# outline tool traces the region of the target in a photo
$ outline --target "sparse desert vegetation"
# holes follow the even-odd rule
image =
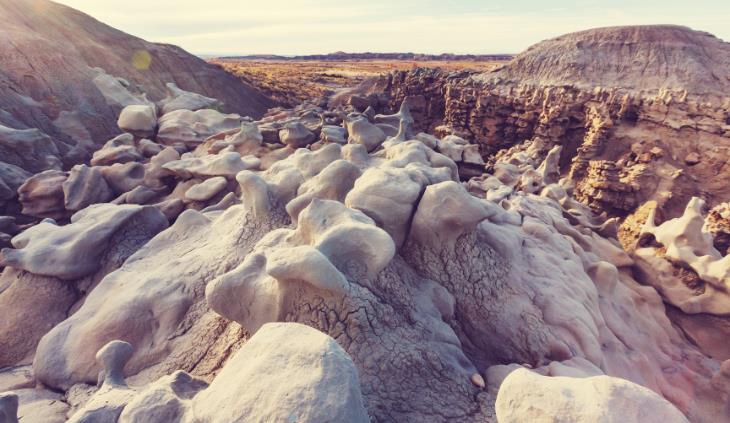
[[[343,61],[315,60],[294,61],[290,60],[259,60],[215,59],[210,61],[256,87],[270,97],[289,107],[293,107],[303,101],[324,98],[343,88],[351,87],[370,77],[386,74],[392,71],[401,70],[409,71],[418,67],[438,68],[448,71],[454,71],[468,69],[480,71],[489,71],[506,62],[498,60],[491,61],[469,60],[443,61],[389,60],[347,60]]]

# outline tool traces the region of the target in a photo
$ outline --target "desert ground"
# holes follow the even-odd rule
[[[433,61],[389,60],[301,61],[293,61],[213,59],[209,62],[216,64],[245,81],[255,86],[265,93],[288,107],[293,107],[306,100],[315,100],[327,97],[344,88],[352,87],[369,78],[385,75],[393,71],[407,71],[421,67],[441,69],[445,71],[458,71],[465,70],[484,71],[493,70],[507,61]]]

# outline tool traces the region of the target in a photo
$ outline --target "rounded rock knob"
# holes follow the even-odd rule
[[[127,362],[131,358],[133,351],[133,347],[128,343],[120,340],[116,340],[108,343],[97,352],[96,359],[104,368],[103,375],[103,383],[114,385],[126,385],[123,369]]]

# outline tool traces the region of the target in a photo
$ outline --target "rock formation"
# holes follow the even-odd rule
[[[21,222],[10,216],[1,218],[0,287],[0,393],[0,416],[9,421],[212,422],[222,421],[381,422],[613,421],[718,422],[730,417],[730,352],[723,343],[728,330],[728,262],[718,246],[727,227],[725,206],[716,206],[706,218],[701,199],[692,199],[681,216],[657,221],[678,199],[656,194],[678,188],[686,166],[702,167],[705,157],[679,163],[670,144],[631,139],[647,129],[642,109],[627,100],[621,116],[611,117],[612,94],[599,90],[585,98],[584,86],[514,90],[512,86],[492,87],[469,113],[496,142],[481,142],[472,123],[419,132],[443,99],[465,95],[483,76],[451,75],[446,84],[432,79],[424,93],[406,97],[391,113],[376,113],[373,107],[301,105],[291,109],[274,108],[258,119],[219,112],[216,100],[169,86],[171,96],[161,103],[121,109],[115,120],[128,131],[98,148],[90,162],[68,170],[38,170],[17,188],[25,214],[45,220]],[[621,37],[640,45],[653,31],[640,28],[603,30],[566,37],[570,45],[595,38],[597,47],[615,45]],[[552,74],[528,55],[548,56],[557,40],[529,51],[514,61],[549,81]],[[419,84],[440,74],[419,71],[393,76],[395,98]],[[8,187],[26,174],[13,170]],[[680,75],[667,81],[694,87]],[[533,97],[499,97],[499,90]],[[685,29],[656,30],[664,37]]]
[[[395,115],[370,116],[345,109],[326,110],[308,103],[291,110],[275,109],[258,121],[238,120],[233,125],[149,135],[146,149],[162,141],[168,145],[149,158],[141,152],[141,140],[131,135],[110,141],[100,151],[124,148],[130,154],[107,154],[109,160],[59,175],[61,219],[13,230],[12,248],[3,249],[0,300],[13,317],[29,306],[23,293],[37,285],[49,294],[42,299],[45,314],[27,322],[15,318],[0,330],[13,348],[2,357],[2,366],[33,365],[24,382],[64,392],[63,414],[73,422],[102,417],[110,421],[235,421],[244,415],[272,421],[294,415],[298,421],[508,421],[527,414],[515,400],[503,409],[499,399],[514,395],[511,370],[531,368],[550,384],[593,393],[603,401],[641,401],[666,420],[710,422],[727,412],[729,377],[711,341],[694,345],[689,330],[672,326],[662,301],[665,285],[642,285],[634,278],[635,260],[617,243],[617,222],[572,198],[567,180],[559,181],[561,147],[537,138],[498,154],[484,165],[465,138],[415,133],[409,98]],[[650,236],[669,247],[688,237],[674,234],[698,226],[696,213],[682,221],[639,230],[640,246]],[[587,411],[582,402],[555,396],[543,410],[559,420]],[[104,203],[87,181],[104,180],[115,198]],[[217,111],[178,109],[167,114],[198,113],[220,123],[228,119]],[[712,236],[703,231],[693,255],[710,251]],[[618,419],[642,421],[628,405]],[[336,140],[322,130],[326,125],[339,128]],[[278,128],[278,137],[267,139],[266,128]],[[600,414],[607,407],[600,402],[591,409]],[[91,204],[74,213],[66,206]],[[485,165],[491,170],[468,177]],[[543,382],[529,382],[537,393]]]
[[[209,64],[175,46],[150,43],[112,28],[78,11],[47,0],[1,0],[0,8],[0,60],[3,64],[0,74],[0,196],[0,214],[12,213],[17,200],[8,198],[6,187],[17,190],[17,168],[6,169],[10,164],[33,174],[50,169],[65,170],[88,159],[101,143],[120,133],[120,129],[141,137],[149,137],[155,133],[158,109],[153,102],[160,102],[159,113],[166,114],[178,109],[192,110],[214,108],[258,118],[275,103],[252,87],[214,65]]]
[[[730,200],[730,191],[722,181],[730,134],[728,119],[730,45],[708,34],[681,27],[665,25],[601,28],[570,34],[536,44],[496,71],[484,73],[448,73],[437,70],[419,69],[409,72],[395,72],[385,81],[375,86],[390,95],[390,108],[395,110],[404,98],[411,97],[411,109],[418,129],[434,131],[441,135],[454,134],[477,144],[485,159],[499,151],[538,137],[553,145],[563,145],[560,161],[561,173],[575,185],[575,197],[599,212],[605,211],[617,216],[625,216],[647,201],[656,201],[668,215],[677,216],[692,196],[704,195],[711,206]]]

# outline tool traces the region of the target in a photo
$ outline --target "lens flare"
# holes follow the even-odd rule
[[[132,57],[132,64],[136,69],[141,70],[148,70],[150,66],[152,61],[152,57],[148,51],[144,50],[136,50]]]

